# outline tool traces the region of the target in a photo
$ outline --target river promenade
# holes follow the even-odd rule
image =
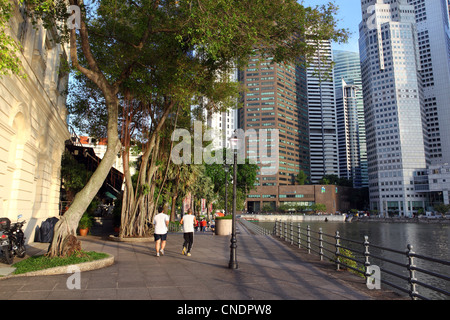
[[[287,245],[271,236],[251,234],[243,225],[238,224],[238,241],[237,256],[239,268],[235,270],[228,269],[230,236],[217,236],[209,232],[195,234],[192,256],[188,257],[181,255],[182,233],[169,233],[165,256],[155,257],[154,242],[116,242],[100,236],[80,237],[84,250],[105,252],[114,256],[114,263],[108,267],[80,273],[81,281],[81,289],[68,289],[67,283],[70,273],[56,275],[11,277],[0,279],[0,300],[21,300],[25,299],[42,300],[66,300],[73,299],[96,300],[100,299],[113,300],[308,300],[387,300],[400,299],[395,293],[378,290],[369,290],[362,278],[345,271],[335,271],[333,264],[325,261],[320,262],[316,256],[309,255],[300,249]],[[35,244],[43,250],[49,244]],[[0,263],[0,269],[7,266]]]

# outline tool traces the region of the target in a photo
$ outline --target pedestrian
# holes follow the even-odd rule
[[[206,231],[206,227],[207,223],[205,219],[202,219],[201,224],[200,222],[202,232],[205,232]]]
[[[187,256],[191,256],[191,251],[193,243],[194,229],[194,225],[195,225],[199,224],[196,218],[192,213],[192,209],[188,209],[187,213],[183,216],[180,222],[183,226],[184,240],[182,252],[182,254]]]
[[[196,232],[199,231],[199,222],[200,221],[196,220],[195,225],[195,230]]]
[[[154,236],[155,242],[156,256],[164,255],[164,251],[166,244],[167,236],[169,221],[169,216],[164,213],[164,207],[159,205],[158,210],[158,214],[154,218],[153,222],[154,226]]]

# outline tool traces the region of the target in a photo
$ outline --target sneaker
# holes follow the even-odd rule
[[[191,253],[187,253],[186,256],[191,256]]]
[[[160,253],[158,251],[156,254],[156,257],[159,257],[160,255]]]
[[[164,250],[162,248],[160,251],[161,255],[164,255]]]
[[[183,247],[182,251],[182,255],[185,255],[187,249],[185,248],[187,247]]]

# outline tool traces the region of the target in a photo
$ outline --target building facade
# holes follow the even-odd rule
[[[272,58],[267,58],[255,53],[251,58],[246,69],[239,71],[239,79],[245,86],[246,90],[242,94],[241,101],[243,105],[239,110],[239,128],[247,132],[254,130],[258,133],[260,129],[264,129],[268,132],[267,139],[260,144],[260,135],[254,138],[250,137],[246,139],[246,157],[261,167],[274,165],[261,159],[257,145],[275,149],[278,157],[276,174],[265,174],[261,168],[257,177],[256,188],[247,197],[247,210],[251,212],[259,212],[265,203],[275,207],[278,202],[278,193],[275,193],[275,199],[271,199],[273,195],[272,188],[285,185],[294,185],[296,176],[302,171],[308,176],[310,175],[308,121],[306,94],[306,74],[304,68],[291,64],[285,64],[273,63]],[[275,139],[270,133],[276,131],[279,137]],[[264,203],[263,198],[270,201]],[[258,195],[261,199],[257,200]]]
[[[310,208],[313,204],[324,204],[326,208],[324,213],[329,213],[334,214],[340,212],[348,212],[351,208],[351,196],[353,188],[333,185],[281,185],[268,187],[261,189],[262,193],[251,193],[248,200],[259,204],[262,210],[256,211],[247,210],[250,212],[257,212],[264,211],[270,207],[272,209],[285,205],[293,207],[298,206],[303,206],[305,211],[311,213]]]
[[[229,140],[237,128],[237,124],[238,118],[237,113],[237,109],[230,109],[226,111],[220,112],[213,112],[208,110],[204,107],[203,112],[204,122],[207,128],[213,131],[212,143],[213,145],[212,150],[215,150],[225,148],[230,148],[230,144]],[[230,80],[234,82],[238,81],[238,73],[237,69],[233,69],[232,73],[230,75]]]
[[[23,50],[19,55],[25,78],[14,75],[6,75],[0,78],[0,217],[7,217],[12,221],[16,221],[19,214],[26,220],[25,233],[28,242],[33,240],[35,227],[48,218],[58,216],[60,195],[60,166],[65,140],[70,138],[66,120],[67,112],[65,91],[67,87],[68,74],[61,69],[61,65],[69,58],[67,48],[55,42],[56,30],[46,29],[40,24],[34,27],[24,11],[24,7],[20,7],[14,3],[15,11],[10,20],[10,27],[8,31],[13,38],[23,46]]]
[[[414,172],[419,168],[426,168],[428,163],[428,138],[426,127],[419,46],[415,21],[414,6],[408,4],[406,0],[361,0],[363,20],[360,24],[360,37],[359,42],[366,128],[370,205],[372,210],[377,210],[381,215],[394,214],[410,216],[413,212],[413,203],[423,201],[426,195],[418,193],[414,190]]]
[[[357,102],[356,94],[359,88],[353,85],[349,85],[343,80],[341,80],[341,87],[336,93],[337,117],[339,152],[339,177],[351,180],[354,187],[359,188],[363,187],[360,148]]]
[[[321,41],[318,45],[316,53],[307,70],[307,89],[308,111],[310,150],[310,161],[311,183],[318,183],[324,175],[339,175],[338,137],[334,80],[332,70],[332,54],[330,41]]]
[[[362,91],[362,87],[359,54],[356,52],[333,50],[334,72],[334,80],[336,100],[339,155],[339,176],[352,180],[355,188],[368,187],[367,158],[366,135],[365,128],[364,105]]]
[[[448,4],[446,0],[408,0],[408,3],[414,7],[418,46],[420,58],[420,73],[422,78],[423,94],[429,140],[429,152],[431,164],[436,165],[450,163],[450,114],[449,102],[450,100],[450,30],[448,12]]]

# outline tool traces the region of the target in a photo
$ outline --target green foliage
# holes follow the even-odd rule
[[[311,210],[315,213],[321,212],[325,212],[326,210],[326,205],[321,203],[313,203],[315,204],[311,205]]]
[[[256,164],[250,164],[249,159],[245,159],[245,163],[237,165],[237,188],[246,194],[256,187],[253,185],[255,184],[258,170],[260,170]],[[227,176],[228,183],[232,183],[233,170],[233,165],[230,165],[227,173],[223,164],[211,163],[213,164],[205,164],[205,170],[206,174],[210,177],[214,185],[214,192],[218,192],[222,187],[225,183],[225,176]],[[215,152],[222,152],[222,156],[225,161],[227,156],[226,153],[232,151],[228,149],[223,149]]]
[[[335,260],[339,259],[342,268],[362,277],[366,277],[364,275],[364,267],[360,265],[355,261],[354,262],[355,256],[351,250],[343,248],[340,248],[339,251],[340,256],[339,257],[335,256]]]
[[[290,205],[286,204],[283,204],[279,206],[278,209],[279,212],[286,213],[290,211],[293,211],[294,207]]]
[[[291,204],[283,204],[278,207],[278,211],[284,213],[290,212],[291,213],[303,213],[309,208],[308,206],[296,204],[297,205]]]
[[[22,70],[22,66],[19,58],[17,54],[20,53],[21,45],[16,42],[7,32],[8,23],[13,14],[13,4],[8,0],[0,0],[0,76],[10,74],[15,74],[19,75]],[[23,74],[22,77],[26,77]]]
[[[215,220],[228,220],[233,218],[233,215],[231,214],[226,214],[228,215],[220,216],[216,217]]]
[[[330,184],[335,185],[352,187],[353,185],[353,181],[345,178],[341,178],[336,175],[332,174],[329,175],[324,175],[320,181],[319,180],[319,184],[323,184],[327,185]]]
[[[434,210],[441,214],[443,217],[450,209],[450,205],[446,205],[443,203],[438,203],[433,206]]]
[[[46,255],[37,256],[33,256],[21,261],[16,263],[13,265],[16,269],[13,274],[21,274],[29,272],[37,271],[55,267],[66,266],[86,262],[103,259],[108,257],[109,255],[105,253],[96,252],[92,251],[88,252],[82,251],[83,252],[66,257],[49,257]]]
[[[76,193],[83,188],[92,174],[92,172],[88,171],[84,165],[84,164],[77,162],[70,152],[65,151],[62,156],[61,165],[61,176],[63,184],[67,191],[74,193]]]
[[[79,222],[79,225],[78,225],[80,229],[89,229],[91,226],[92,228],[93,223],[91,215],[89,215],[86,211],[82,216]]]
[[[261,208],[262,212],[271,212],[275,211],[273,207],[271,205],[267,204],[265,204],[264,206],[263,204],[262,210]]]
[[[300,185],[304,185],[309,183],[308,177],[306,173],[302,170],[300,170],[296,177],[296,182]]]

